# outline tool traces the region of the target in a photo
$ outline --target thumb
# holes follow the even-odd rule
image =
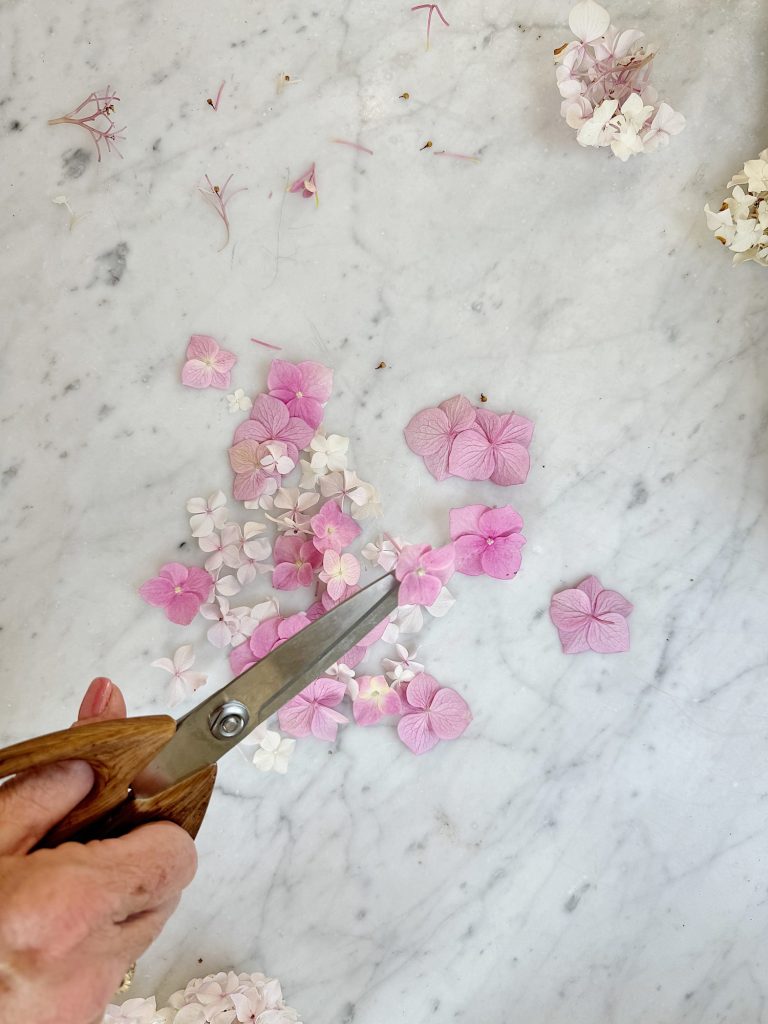
[[[92,769],[84,761],[68,761],[25,772],[18,775],[0,787],[0,854],[22,854],[27,852],[57,823],[86,797],[93,786],[94,778]],[[78,716],[78,722],[116,719],[126,716],[126,706],[121,691],[110,680],[101,677],[92,681],[81,704]]]

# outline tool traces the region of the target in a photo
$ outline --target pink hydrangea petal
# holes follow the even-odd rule
[[[501,486],[507,486],[524,483],[527,478],[530,468],[530,455],[527,449],[515,443],[494,444],[494,453],[495,467],[490,477],[491,481]]]
[[[327,592],[334,601],[338,601],[342,599],[346,592],[346,585],[343,580],[334,577],[327,580]]]
[[[480,517],[478,534],[487,538],[496,538],[520,532],[523,526],[523,520],[519,513],[510,505],[494,508],[488,508]]]
[[[437,408],[430,408],[417,413],[409,422],[404,431],[404,435],[409,448],[417,455],[437,454],[445,448],[446,452],[450,446],[450,425],[447,414],[442,410]]]
[[[422,754],[432,749],[440,740],[430,728],[428,713],[421,711],[405,713],[398,723],[398,734],[407,747],[415,754]]]
[[[616,612],[610,612],[591,620],[587,626],[586,633],[586,640],[592,650],[599,653],[622,653],[628,651],[630,646],[629,627],[626,619],[623,615]]]
[[[217,389],[224,390],[230,388],[231,376],[230,370],[221,370],[214,368],[211,377],[210,386]]]
[[[229,659],[231,670],[235,675],[239,675],[257,662],[257,658],[252,654],[247,640],[232,649],[229,654]]]
[[[449,510],[449,517],[450,536],[454,541],[466,534],[481,535],[480,522],[482,514],[488,511],[488,507],[479,503]]]
[[[440,403],[439,408],[446,414],[450,432],[455,434],[472,426],[476,418],[476,411],[469,401],[462,395],[457,395]]]
[[[245,439],[238,442],[228,449],[228,455],[231,467],[236,474],[249,473],[260,468],[259,450],[260,443],[251,439]]]
[[[590,650],[590,646],[587,640],[587,630],[589,623],[589,619],[585,619],[581,626],[571,631],[565,630],[559,630],[559,637],[563,654],[574,654],[584,652]]]
[[[428,453],[423,456],[423,460],[426,468],[436,480],[441,481],[447,478],[451,475],[448,468],[451,443],[450,438],[446,437],[445,445],[435,452]]]
[[[293,562],[299,557],[303,541],[301,537],[291,536],[284,534],[279,534],[275,541],[273,552],[275,562]]]
[[[633,605],[625,598],[617,592],[609,590],[602,590],[596,599],[593,605],[594,614],[601,618],[610,613],[616,613],[625,617],[629,615],[633,610]]]
[[[311,622],[303,611],[284,618],[278,625],[278,636],[281,641],[288,640]],[[331,679],[327,682],[334,682]]]
[[[255,500],[266,493],[270,480],[274,479],[273,474],[260,469],[251,471],[247,473],[237,473],[233,485],[233,495],[236,500],[243,501]]]
[[[272,577],[272,583],[274,588],[280,590],[292,590],[296,589],[301,585],[298,572],[293,562],[283,562],[275,565]]]
[[[527,448],[530,446],[534,428],[533,422],[518,414],[513,413],[500,415],[494,436],[495,443],[502,444],[513,442]],[[478,414],[478,419],[482,413],[482,409]]]
[[[169,620],[180,625],[189,625],[198,613],[202,601],[195,593],[187,592],[177,594],[173,594],[166,605],[166,615]]]
[[[361,645],[356,645],[343,655],[339,660],[349,668],[352,669],[356,668],[364,658],[367,652],[367,648]]]
[[[409,707],[413,709],[422,710],[428,709],[434,696],[441,689],[436,679],[427,673],[422,672],[415,675],[408,685],[405,698]]]
[[[174,592],[174,584],[166,578],[160,577],[156,577],[147,581],[140,587],[138,592],[145,602],[153,606],[160,607],[165,607],[173,596]]]
[[[429,575],[434,575],[444,584],[449,581],[454,572],[455,560],[455,552],[454,547],[452,543],[431,550],[424,554],[422,563]]]
[[[166,578],[175,586],[182,586],[186,583],[189,573],[189,567],[181,563],[173,562],[162,565],[159,575],[161,577]]]
[[[368,726],[378,723],[384,715],[384,711],[379,706],[375,700],[367,699],[358,699],[353,701],[353,715],[356,723],[363,726]]]
[[[315,715],[315,707],[299,694],[281,708],[278,712],[278,718],[281,729],[290,736],[297,737],[303,737],[309,735],[312,730],[313,719]]]
[[[236,429],[233,438],[233,445],[245,440],[250,440],[259,443],[263,443],[265,439],[264,436],[265,433],[263,425],[251,420],[244,420]]]
[[[254,631],[248,641],[250,649],[255,659],[261,659],[271,652],[279,640],[279,628],[281,621],[280,616],[275,616],[259,624]]]
[[[422,559],[424,555],[428,550],[428,545],[406,545],[398,555],[395,570],[395,575],[398,580],[403,580],[407,574],[417,569],[421,564]]]
[[[591,615],[591,603],[587,595],[579,589],[569,589],[556,594],[552,598],[550,608],[550,617],[555,626],[560,630],[571,632],[580,628],[585,625]]]
[[[461,735],[467,728],[472,718],[470,710],[465,700],[455,690],[448,688],[441,688],[434,696],[429,707],[430,728],[442,740],[454,739]]]
[[[429,575],[420,575],[416,572],[409,572],[401,582],[398,599],[400,604],[409,604],[427,606],[432,605],[439,595],[442,588],[441,582],[437,576]]]
[[[214,371],[212,367],[198,360],[193,359],[186,362],[182,369],[181,381],[185,386],[196,389],[204,389],[210,387],[213,379]]]
[[[275,439],[279,439],[290,418],[289,413],[285,405],[277,399],[265,394],[259,394],[255,400],[250,413],[250,420],[258,425],[261,435],[258,439],[263,441]]]
[[[458,434],[453,442],[450,453],[448,465],[450,473],[468,480],[482,480],[489,479],[496,466],[493,450],[485,434],[479,430],[473,427]]]
[[[202,601],[207,600],[211,592],[213,584],[212,578],[207,571],[196,566],[189,567],[187,578],[184,585],[186,590],[191,591],[199,596]]]
[[[312,566],[309,562],[305,562],[297,571],[297,582],[299,586],[308,586],[312,584],[314,577],[314,571]]]
[[[485,539],[480,536],[466,535],[458,538],[454,543],[456,556],[455,568],[457,572],[466,575],[475,576],[484,574],[482,558],[488,546]]]
[[[348,719],[342,714],[329,708],[322,706],[315,706],[311,726],[312,734],[317,738],[330,742],[336,740],[338,725],[347,723]]]
[[[220,349],[214,360],[214,365],[216,370],[222,373],[226,373],[234,367],[237,361],[237,356],[230,351],[224,349]]]
[[[333,383],[333,370],[315,361],[304,361],[299,364],[302,382],[302,390],[308,395],[320,402],[327,402],[331,395]]]
[[[288,453],[295,463],[299,451],[307,448],[315,432],[315,427],[299,417],[291,416],[281,431],[277,439],[285,443],[288,448]]]
[[[396,715],[401,713],[402,709],[402,702],[400,696],[396,690],[390,688],[381,701],[381,711],[386,715]]]
[[[598,596],[603,590],[602,583],[594,576],[589,576],[577,585],[576,589],[586,594],[589,600],[590,610],[594,609]]]
[[[314,430],[319,426],[323,419],[324,411],[322,404],[316,399],[308,396],[303,396],[299,398],[292,397],[286,404],[291,416],[300,420]]]
[[[191,335],[186,351],[186,355],[188,359],[202,360],[207,359],[213,359],[219,354],[219,345],[211,336],[201,335]]]
[[[520,568],[522,557],[522,549],[526,540],[518,533],[507,537],[499,537],[491,545],[484,541],[484,550],[481,555],[481,562],[483,570],[488,576],[498,579],[510,579],[514,577]]]
[[[359,641],[359,645],[365,648],[370,647],[382,637],[389,623],[389,617],[387,617],[378,624],[367,634]]]
[[[302,374],[299,366],[289,361],[274,357],[270,366],[267,383],[270,393],[282,392],[274,396],[286,403],[302,386]]]

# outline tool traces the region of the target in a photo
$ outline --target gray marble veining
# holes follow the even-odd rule
[[[567,3],[448,0],[425,53],[423,16],[385,3],[147,2],[34,6],[17,0],[0,7],[0,250],[2,254],[0,608],[4,742],[68,723],[91,676],[110,673],[137,712],[162,709],[162,683],[148,661],[173,650],[183,633],[137,599],[136,588],[187,536],[184,502],[228,480],[224,451],[234,425],[221,394],[186,392],[177,381],[188,334],[210,332],[240,356],[232,386],[261,389],[270,355],[247,340],[254,335],[283,345],[287,358],[321,358],[337,371],[327,425],[351,437],[356,468],[381,488],[388,527],[408,537],[440,538],[449,506],[503,497],[491,484],[435,483],[403,447],[401,428],[415,410],[460,391],[536,420],[531,478],[510,496],[527,523],[523,571],[512,585],[457,578],[458,606],[422,636],[428,669],[467,694],[476,719],[463,740],[416,760],[389,730],[344,731],[337,748],[306,742],[286,778],[262,776],[232,754],[199,841],[201,871],[167,932],[140,964],[134,993],[168,992],[192,975],[231,966],[274,972],[309,1024],[376,1024],[394,1020],[571,1024],[743,1024],[768,1020],[764,939],[768,923],[766,859],[767,550],[765,272],[754,265],[735,270],[707,232],[701,208],[721,195],[729,174],[766,144],[768,6],[759,0],[615,3],[614,22],[643,29],[660,47],[654,81],[689,123],[665,151],[624,164],[578,147],[559,116],[550,52],[567,38]],[[630,655],[562,657],[546,612],[551,592],[592,572],[635,602]],[[45,124],[109,81],[119,89],[124,158],[97,159],[81,129]],[[194,189],[205,173],[248,188],[231,202],[232,244],[220,253],[221,226]],[[284,194],[285,180],[317,160],[320,207]],[[478,165],[419,152],[429,138],[440,148],[482,155]],[[221,680],[226,666],[201,644],[199,666]],[[373,158],[332,142],[351,138],[375,150]],[[218,113],[204,100],[226,81]],[[70,230],[61,192],[81,218]],[[300,80],[277,95],[280,71]]]

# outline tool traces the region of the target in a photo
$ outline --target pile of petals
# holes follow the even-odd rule
[[[734,253],[733,263],[737,264],[752,261],[768,267],[768,148],[760,153],[758,158],[746,162],[742,173],[735,174],[726,186],[733,191],[725,200],[718,211],[713,212],[707,204],[705,208],[708,227],[714,232],[715,238]]]
[[[551,600],[550,617],[558,632],[564,654],[572,654],[591,651],[599,653],[621,653],[629,650],[630,640],[627,618],[633,609],[631,603],[615,591],[605,590],[597,578],[591,575],[575,588],[556,593]]]
[[[127,999],[121,1006],[111,1005],[107,1006],[103,1024],[232,1024],[238,1022],[249,1022],[253,1024],[302,1024],[299,1012],[285,1004],[279,980],[257,973],[237,973],[229,971],[194,979],[170,997],[168,1007],[157,1008],[156,997]]]
[[[438,481],[453,476],[473,481],[489,480],[503,486],[525,483],[530,467],[529,447],[533,432],[533,422],[515,413],[497,414],[483,408],[476,408],[463,396],[457,395],[432,408],[425,409],[415,415],[406,426],[404,433],[407,444],[414,453],[423,457],[427,469]]]
[[[349,438],[322,431],[323,409],[332,392],[332,371],[317,363],[272,360],[267,393],[255,395],[247,418],[237,427],[229,452],[234,497],[243,503],[249,517],[244,523],[234,516],[223,490],[187,501],[191,537],[199,549],[199,565],[168,562],[138,590],[146,602],[160,608],[169,620],[181,626],[195,626],[214,648],[227,651],[232,675],[240,674],[368,582],[377,576],[372,567],[394,572],[401,583],[399,607],[267,723],[262,723],[242,745],[259,770],[285,772],[297,738],[311,736],[330,743],[350,721],[368,727],[386,718],[399,721],[398,736],[417,754],[462,733],[472,718],[464,701],[454,690],[433,682],[410,689],[424,667],[402,641],[421,630],[428,618],[444,616],[455,602],[446,585],[456,569],[456,548],[452,542],[436,548],[385,535],[364,542],[363,527],[382,513],[376,489],[349,466]],[[516,436],[530,440],[530,425],[520,417],[494,417],[460,399],[470,411],[461,420],[467,448],[480,445],[472,436],[499,437],[498,443],[483,441],[488,467],[507,466],[518,448],[528,459],[525,447],[510,440],[509,419],[521,422]],[[490,510],[490,516],[477,515],[468,526],[480,530],[486,549],[498,543],[499,558],[485,557],[486,571],[510,579],[519,564],[521,520],[513,510]],[[188,638],[172,655],[151,662],[169,675],[168,700],[173,705],[189,698],[208,680],[204,673],[191,670],[196,658]],[[467,549],[472,544],[466,529],[456,544]],[[497,432],[490,420],[503,422]],[[460,564],[470,565],[465,551]]]
[[[622,31],[611,26],[609,12],[594,0],[579,0],[572,9],[568,23],[577,39],[555,50],[557,84],[562,97],[561,112],[568,125],[576,131],[579,144],[586,147],[610,147],[614,155],[624,162],[636,154],[653,151],[668,143],[670,137],[679,134],[685,126],[685,118],[665,102],[658,102],[658,95],[649,82],[651,66],[655,53],[642,45],[643,34],[635,29]]]

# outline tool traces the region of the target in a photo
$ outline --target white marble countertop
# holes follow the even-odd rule
[[[440,540],[448,506],[500,498],[492,484],[435,483],[403,444],[401,429],[415,410],[461,391],[536,420],[531,476],[510,498],[526,520],[523,571],[513,584],[457,578],[458,606],[421,638],[429,670],[467,695],[476,718],[463,740],[414,759],[390,730],[347,729],[336,748],[307,740],[287,777],[261,775],[236,754],[227,757],[199,843],[200,872],[172,923],[140,965],[133,994],[167,993],[190,976],[229,967],[275,973],[308,1024],[514,1020],[534,1024],[743,1024],[766,1020],[766,613],[766,273],[752,264],[734,271],[707,231],[701,207],[722,196],[728,175],[765,145],[767,6],[759,0],[618,3],[611,8],[616,24],[641,27],[660,48],[654,80],[689,122],[666,151],[622,165],[603,152],[580,150],[559,116],[550,52],[567,38],[568,3],[449,0],[426,53],[423,17],[393,3],[195,2],[35,5],[17,0],[0,9],[0,121],[2,297],[2,720],[4,743],[68,723],[91,676],[107,673],[123,686],[133,711],[163,710],[163,681],[148,661],[169,652],[188,634],[139,601],[135,590],[186,538],[185,500],[228,481],[225,451],[234,424],[221,393],[185,391],[177,379],[189,333],[211,333],[240,356],[233,384],[261,390],[270,355],[247,340],[254,335],[283,345],[285,357],[322,359],[337,371],[326,424],[352,438],[355,468],[381,488],[388,528],[409,537]],[[630,655],[563,657],[546,612],[551,592],[592,572],[635,602]],[[45,124],[107,81],[118,87],[127,137],[119,157],[98,162],[79,129]],[[205,172],[249,188],[232,203],[232,246],[218,254],[219,225],[193,188]],[[321,206],[282,196],[286,176],[317,160]],[[438,148],[482,154],[479,165],[418,151],[430,137]],[[227,666],[212,648],[200,647],[201,668],[222,680]],[[355,138],[375,151],[373,158],[329,141]],[[70,233],[59,193],[84,217]],[[218,114],[204,104],[222,78],[226,84]],[[276,95],[281,70],[302,81]]]

